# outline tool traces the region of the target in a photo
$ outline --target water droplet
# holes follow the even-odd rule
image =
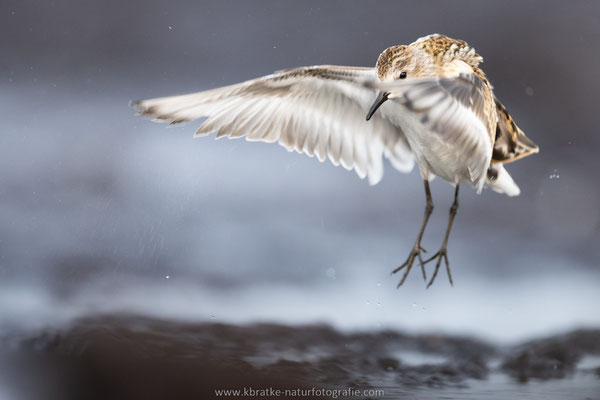
[[[168,275],[166,275],[165,278],[168,279],[171,277]]]
[[[211,315],[211,319],[214,319],[216,317],[213,315]]]
[[[171,30],[173,29],[172,26],[169,26],[168,29]]]
[[[417,306],[416,302],[413,302],[412,305],[412,307],[416,307]]]
[[[381,282],[377,282],[377,286],[381,286],[383,284]]]
[[[331,279],[333,280],[336,279],[336,270],[332,267],[331,267],[326,270],[326,276]]]

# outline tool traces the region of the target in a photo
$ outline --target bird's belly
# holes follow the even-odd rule
[[[463,182],[475,184],[474,178],[468,167],[471,155],[469,154],[463,154],[462,150],[452,144],[445,141],[443,136],[436,132],[427,129],[421,122],[418,116],[404,113],[403,117],[398,122],[406,136],[420,168],[422,176],[426,179],[431,179],[433,174],[451,183],[456,184]]]

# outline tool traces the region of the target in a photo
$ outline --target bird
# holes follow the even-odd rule
[[[471,184],[479,194],[484,187],[509,196],[517,196],[521,191],[505,168],[505,164],[538,152],[540,148],[526,136],[493,92],[493,87],[480,67],[483,59],[467,42],[440,34],[432,34],[420,38],[408,45],[395,45],[384,50],[379,56],[374,67],[358,67],[327,65],[308,66],[278,71],[272,74],[232,85],[195,93],[136,101],[129,103],[140,115],[151,117],[154,121],[175,124],[206,118],[197,130],[194,138],[216,133],[216,137],[245,138],[249,141],[277,142],[288,150],[315,156],[322,162],[328,159],[335,165],[354,171],[373,186],[383,178],[383,157],[398,171],[408,174],[417,163],[423,181],[425,196],[424,216],[414,244],[405,262],[393,270],[392,275],[404,270],[397,287],[402,286],[417,259],[427,288],[432,285],[443,262],[451,285],[453,284],[447,252],[448,239],[458,208],[459,189],[461,184]],[[437,176],[456,188],[441,249],[425,260],[421,242],[434,205],[429,184]],[[431,278],[427,279],[425,265],[433,261],[436,265]]]

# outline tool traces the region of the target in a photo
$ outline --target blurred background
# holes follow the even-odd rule
[[[265,321],[288,324],[323,322],[343,330],[394,328],[410,332],[431,331],[471,335],[503,344],[581,327],[599,327],[600,205],[598,107],[600,56],[600,5],[595,1],[410,2],[388,1],[369,2],[187,1],[4,1],[0,7],[0,107],[3,123],[0,138],[0,330],[35,329],[98,312],[125,311],[181,320],[238,323]],[[421,221],[425,199],[418,170],[403,176],[386,163],[384,180],[373,188],[353,173],[270,144],[191,137],[200,122],[169,128],[135,116],[128,101],[210,89],[292,67],[320,64],[373,66],[380,52],[390,45],[407,44],[434,31],[465,40],[484,57],[483,67],[497,94],[525,133],[542,148],[540,153],[507,166],[523,192],[517,199],[465,187],[448,247],[455,286],[451,288],[443,270],[428,291],[417,268],[399,291],[390,271],[406,259]],[[436,207],[424,239],[424,247],[433,253],[441,244],[454,189],[438,179],[431,186]]]

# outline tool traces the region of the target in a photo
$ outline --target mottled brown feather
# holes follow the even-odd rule
[[[492,162],[501,163],[508,163],[538,152],[539,148],[524,134],[514,121],[503,104],[495,97],[495,103],[498,119],[492,157]]]
[[[460,59],[469,65],[473,70],[475,75],[488,85],[489,83],[483,71],[478,66],[483,60],[468,43],[462,40],[450,38],[444,35],[438,34],[434,34],[421,39],[409,45],[421,49],[428,53],[433,59],[435,63],[441,66],[445,63],[454,59]]]

